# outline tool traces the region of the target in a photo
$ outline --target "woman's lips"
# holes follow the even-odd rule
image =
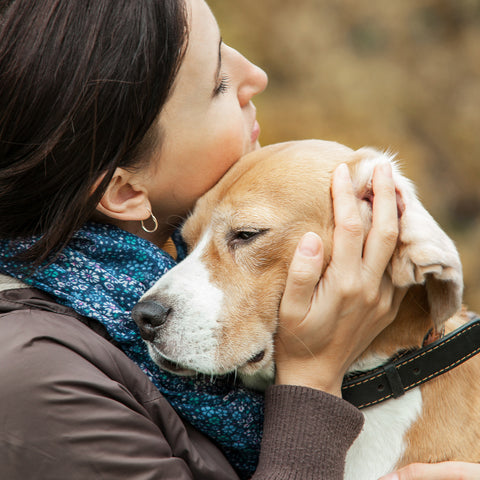
[[[251,136],[252,143],[254,143],[258,140],[260,133],[260,126],[257,120],[255,120],[252,131]]]

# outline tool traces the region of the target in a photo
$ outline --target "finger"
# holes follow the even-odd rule
[[[379,480],[456,480],[460,478],[467,480],[474,480],[480,478],[480,465],[461,462],[444,462],[435,464],[420,464],[422,463],[411,464],[395,472],[380,478]]]
[[[398,222],[396,196],[395,185],[393,181],[392,174],[391,165],[387,163],[375,167],[372,184],[374,195],[373,200],[372,227],[367,237],[364,249],[364,263],[376,277],[381,275],[385,270],[392,256],[396,246],[398,237]]]
[[[370,327],[372,335],[372,340],[391,323],[396,317],[401,303],[408,289],[409,288],[399,288],[394,286],[389,275],[385,273],[381,281],[377,305],[379,313],[386,312],[377,317],[375,323],[369,326],[368,321],[364,325]]]
[[[359,212],[351,178],[349,173],[348,168],[345,164],[341,164],[334,172],[332,187],[333,206],[335,223],[332,257],[340,264],[351,268],[352,262],[360,262],[362,257],[363,245],[363,226]]]
[[[280,315],[282,322],[294,326],[293,324],[302,320],[309,311],[312,298],[322,272],[323,262],[323,246],[320,237],[316,234],[312,232],[308,232],[302,238],[297,248],[289,268],[285,289],[280,308]]]

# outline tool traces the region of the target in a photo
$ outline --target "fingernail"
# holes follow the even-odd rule
[[[337,174],[341,179],[346,180],[350,180],[350,173],[348,168],[346,164],[344,162],[337,167]]]
[[[316,234],[312,232],[307,232],[302,238],[299,245],[299,251],[305,256],[310,257],[314,257],[319,253],[320,249],[320,239]]]
[[[380,165],[381,172],[385,175],[391,178],[392,176],[392,167],[390,163],[385,163]],[[391,479],[386,479],[389,480]]]

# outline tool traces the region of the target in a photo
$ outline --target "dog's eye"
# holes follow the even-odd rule
[[[236,233],[234,238],[238,240],[245,241],[247,241],[258,235],[259,232],[255,231],[241,231]]]
[[[253,229],[249,230],[239,230],[231,232],[230,238],[228,243],[231,247],[235,247],[247,244],[251,242],[261,235],[267,232],[267,229]]]

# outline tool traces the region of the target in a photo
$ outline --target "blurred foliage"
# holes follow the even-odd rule
[[[397,152],[405,173],[416,183],[422,202],[458,245],[464,266],[465,302],[470,308],[480,312],[480,8],[480,0],[404,0],[375,2],[352,0],[321,1],[314,0],[207,0],[218,20],[224,40],[266,71],[270,79],[269,88],[255,101],[262,129],[261,142],[266,144],[300,138],[319,138],[338,141],[354,148],[368,145]]]

